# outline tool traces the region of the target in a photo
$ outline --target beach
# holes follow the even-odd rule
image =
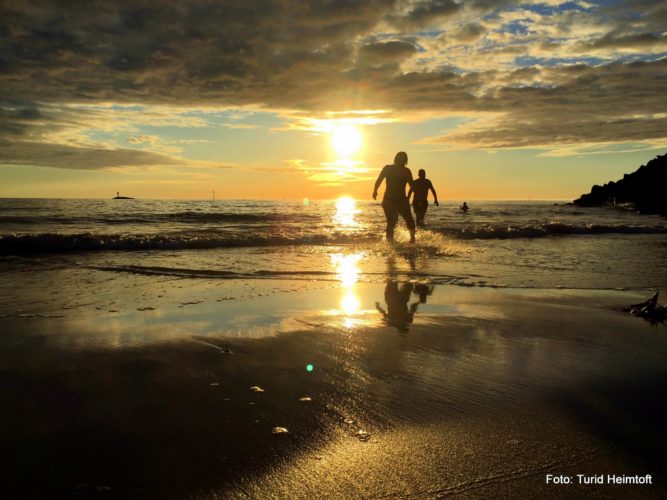
[[[0,292],[3,496],[7,498],[478,498],[665,498],[665,449],[667,329],[622,310],[647,299],[665,283],[665,222],[616,211],[577,211],[567,206],[510,204],[458,219],[444,211],[417,233],[418,243],[410,246],[403,231],[394,246],[380,240],[381,214],[363,203],[344,213],[331,202],[299,210],[295,204],[268,204],[242,217],[245,204],[228,202],[217,207],[137,204],[110,212],[104,202],[76,202],[87,210],[64,216],[57,202],[22,201],[14,213],[4,213],[0,265],[4,286]],[[526,212],[531,220],[511,219]]]
[[[20,310],[2,310],[4,484],[6,497],[229,498],[296,498],[321,497],[356,498],[514,497],[661,498],[666,492],[664,459],[667,373],[664,363],[667,347],[664,327],[618,311],[621,306],[644,298],[639,292],[615,291],[495,289],[437,285],[425,289],[408,280],[355,284],[356,307],[345,310],[347,289],[341,282],[304,280],[252,280],[218,283],[199,279],[131,274],[110,282],[108,272],[88,269],[66,278],[78,284],[76,295],[63,293],[61,270],[18,269],[5,273]],[[571,476],[576,483],[577,474],[652,475],[652,485],[546,485],[546,474]]]
[[[291,2],[283,0],[107,1],[0,1],[0,500],[458,499],[667,499],[667,125],[667,10],[665,1],[576,1],[350,0]]]

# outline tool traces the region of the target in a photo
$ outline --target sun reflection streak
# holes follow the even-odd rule
[[[359,312],[361,306],[359,298],[356,293],[352,290],[347,290],[341,299],[340,303],[341,311],[347,316],[351,316]]]
[[[358,226],[359,224],[355,219],[356,215],[361,212],[356,206],[356,202],[352,197],[346,196],[341,196],[336,202],[336,212],[334,216],[334,221],[339,227],[348,228]]]
[[[342,295],[340,300],[338,314],[343,316],[343,328],[350,329],[360,322],[354,318],[361,313],[361,302],[358,295],[354,289],[359,279],[360,271],[357,264],[363,255],[361,252],[349,254],[331,254],[331,261],[336,266],[337,277],[340,281],[342,291]]]
[[[359,252],[360,253],[344,254],[331,254],[331,261],[336,267],[337,277],[340,281],[342,286],[348,289],[353,288],[357,281],[360,271],[357,265],[363,254]]]

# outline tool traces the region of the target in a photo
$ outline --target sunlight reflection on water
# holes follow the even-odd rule
[[[342,293],[339,305],[339,313],[343,318],[343,325],[347,330],[360,323],[356,317],[363,314],[361,307],[361,302],[357,293],[355,287],[359,278],[360,270],[357,264],[363,256],[363,252],[347,254],[335,253],[330,255],[331,261],[335,267],[338,279],[342,289]]]
[[[359,224],[354,217],[361,212],[356,206],[356,201],[350,197],[345,196],[339,198],[336,202],[336,212],[333,218],[335,225],[342,229],[357,227]]]

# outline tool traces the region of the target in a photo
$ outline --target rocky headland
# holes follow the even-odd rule
[[[589,193],[582,195],[573,202],[575,205],[585,207],[631,204],[641,213],[667,215],[667,154],[658,156],[632,173],[624,175],[622,179],[615,181],[611,181],[603,185],[594,185]]]

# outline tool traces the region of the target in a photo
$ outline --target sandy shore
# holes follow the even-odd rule
[[[465,498],[664,498],[667,493],[666,458],[667,328],[618,312],[618,307],[645,299],[643,293],[469,288],[443,285],[431,287],[402,282],[356,284],[346,288],[335,282],[260,280],[235,281],[110,274],[91,270],[70,271],[16,269],[4,275],[14,286],[4,289],[0,321],[2,484],[4,498],[227,498],[231,497],[432,498],[452,495]],[[578,475],[652,476],[652,485],[578,485]],[[571,485],[546,485],[547,474],[571,477]],[[274,435],[276,426],[288,430]]]

